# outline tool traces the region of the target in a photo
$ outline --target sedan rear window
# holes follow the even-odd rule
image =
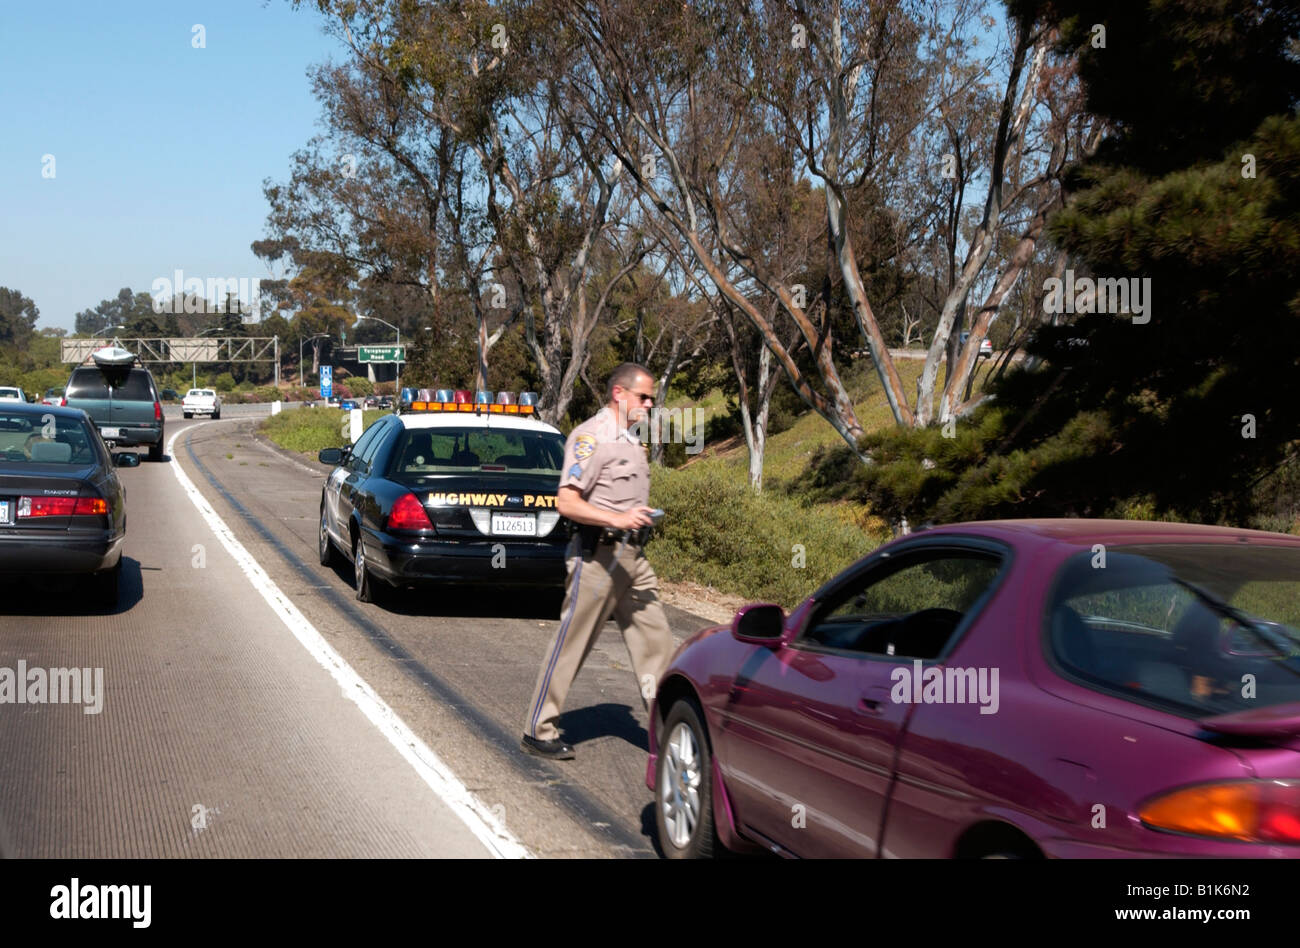
[[[1300,701],[1300,549],[1279,546],[1167,544],[1113,547],[1101,553],[1080,553],[1062,567],[1047,616],[1049,648],[1064,669],[1084,682],[1161,706],[1192,718]]]
[[[416,475],[430,473],[453,473],[484,469],[558,475],[564,454],[564,438],[557,433],[541,431],[441,428],[406,430],[392,461],[391,473],[397,475]]]
[[[16,465],[46,464],[65,465],[82,465],[96,462],[99,458],[95,446],[98,436],[80,419],[49,415],[16,414],[0,412],[0,465],[9,469]]]

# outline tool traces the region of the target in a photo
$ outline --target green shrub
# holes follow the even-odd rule
[[[669,581],[689,580],[752,599],[777,602],[788,608],[798,603],[830,578],[877,546],[880,539],[851,524],[832,507],[809,507],[794,499],[767,492],[757,494],[716,461],[702,461],[680,470],[655,470],[652,476],[651,505],[664,508],[666,517],[646,552],[659,575]]]
[[[254,401],[261,402],[272,402],[282,400],[283,396],[280,390],[273,386],[262,386],[255,389],[252,394]]]
[[[210,387],[220,392],[229,392],[233,390],[235,386],[235,382],[231,373],[227,372],[217,375],[210,386],[202,386],[205,387]]]
[[[327,447],[342,447],[348,443],[343,427],[347,414],[339,409],[325,408],[298,408],[271,416],[260,424],[260,431],[277,444],[293,451],[313,454]],[[387,413],[379,410],[368,410],[363,413],[363,421],[366,428]]]
[[[362,397],[374,394],[374,388],[369,379],[363,376],[349,376],[346,381],[346,385],[350,390],[353,396],[358,396]]]

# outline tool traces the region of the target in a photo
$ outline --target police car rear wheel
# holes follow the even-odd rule
[[[656,821],[661,849],[668,859],[711,858],[720,847],[713,821],[711,785],[711,752],[700,711],[694,701],[684,698],[670,708],[662,733],[667,736],[660,749],[657,762],[657,780]]]
[[[356,599],[361,602],[368,603],[378,603],[381,595],[378,582],[373,578],[365,559],[364,545],[359,538],[355,541],[354,556],[354,578]]]

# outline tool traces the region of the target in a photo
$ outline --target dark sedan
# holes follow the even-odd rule
[[[0,404],[0,573],[7,575],[86,574],[92,576],[94,599],[106,609],[116,605],[126,524],[125,493],[114,467],[139,464],[138,454],[111,454],[84,410],[25,404]]]
[[[320,562],[330,566],[342,555],[352,562],[357,599],[370,602],[391,588],[486,581],[495,585],[562,588],[565,574],[565,549],[569,536],[567,524],[554,508],[565,442],[558,430],[531,417],[451,412],[439,414],[417,412],[387,415],[371,425],[351,448],[321,450],[319,461],[336,466],[323,487],[319,528]]]
[[[1300,857],[1300,537],[1188,524],[1077,520],[970,523],[927,530],[890,543],[836,577],[788,616],[771,604],[745,607],[730,625],[704,630],[680,649],[661,681],[651,718],[649,784],[654,790],[661,845],[668,856],[703,856],[721,845],[809,857]]]

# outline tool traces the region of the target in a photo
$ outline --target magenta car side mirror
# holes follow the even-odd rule
[[[731,628],[733,637],[742,642],[773,647],[780,643],[784,635],[786,618],[784,611],[779,605],[769,604],[755,604],[745,606],[735,614]]]

